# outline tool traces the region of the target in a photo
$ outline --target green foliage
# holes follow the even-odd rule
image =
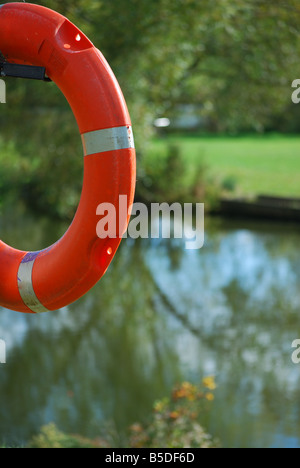
[[[227,175],[222,182],[222,187],[225,191],[230,192],[234,192],[237,186],[237,177],[233,175]]]
[[[137,189],[137,198],[147,202],[152,202],[155,198],[157,202],[163,202],[167,200],[171,203],[175,201],[184,200],[191,191],[186,179],[187,174],[187,169],[185,165],[182,153],[179,146],[170,144],[166,146],[164,154],[150,154],[143,162],[142,166],[138,168],[139,175]]]
[[[131,428],[131,439],[130,446],[137,448],[143,447],[150,448],[211,448],[216,447],[217,443],[207,434],[199,423],[199,419],[202,413],[207,410],[209,402],[213,401],[214,398],[213,391],[216,387],[213,377],[208,377],[203,380],[203,384],[200,388],[188,382],[183,383],[174,389],[170,398],[165,398],[159,401],[154,404],[152,420],[144,427],[139,424],[134,424]]]
[[[20,159],[18,153],[12,140],[5,142],[0,136],[0,165],[1,169],[0,174],[0,209],[5,195],[6,199],[13,197],[14,191],[19,179],[21,174],[27,169],[28,164],[26,164],[26,161]]]
[[[171,396],[154,403],[152,416],[146,426],[138,423],[132,425],[129,429],[129,439],[127,444],[129,448],[213,448],[220,444],[204,431],[199,421],[204,412],[208,410],[214,398],[213,392],[216,388],[214,377],[208,376],[203,379],[201,386],[197,387],[189,382],[184,382],[173,389]],[[32,438],[28,448],[107,448],[114,445],[102,438],[90,440],[77,435],[68,435],[58,430],[54,423],[43,426],[40,433]]]
[[[68,435],[58,430],[55,424],[51,423],[41,428],[40,434],[34,436],[30,443],[28,448],[103,448],[107,447],[104,441],[100,440],[93,441],[83,437],[74,435]]]
[[[138,166],[138,177],[136,198],[147,203],[155,202],[162,203],[166,201],[170,203],[176,202],[189,203],[205,202],[207,209],[215,207],[221,192],[221,185],[210,174],[207,166],[204,162],[201,151],[192,162],[181,144],[169,142],[166,140],[161,140],[162,145],[160,147],[155,145],[147,151],[144,158],[141,166]]]

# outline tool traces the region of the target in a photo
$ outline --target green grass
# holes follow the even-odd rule
[[[237,137],[225,136],[176,135],[161,138],[157,138],[152,141],[146,157],[155,158],[164,157],[167,147],[171,144],[178,145],[187,164],[192,168],[196,161],[200,159],[204,161],[213,177],[218,181],[230,181],[234,186],[233,194],[238,195],[252,196],[263,194],[282,196],[293,196],[300,197],[300,136],[276,135],[241,136]]]

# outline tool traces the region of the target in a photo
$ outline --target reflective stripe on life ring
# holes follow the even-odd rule
[[[119,237],[100,239],[97,235],[97,207],[102,203],[113,203],[117,212],[125,208],[119,206],[120,195],[125,195],[127,200],[127,211],[124,218],[128,225],[130,208],[133,202],[136,178],[136,161],[131,121],[123,94],[113,73],[103,55],[81,31],[65,17],[50,9],[37,5],[22,3],[11,3],[0,6],[0,50],[8,62],[34,65],[44,67],[47,75],[60,89],[69,103],[77,122],[82,141],[84,158],[84,175],[81,199],[74,219],[64,236],[47,249],[37,252],[24,252],[13,248],[0,241],[0,306],[20,312],[33,313],[52,311],[67,306],[88,292],[104,275],[118,248],[126,225],[119,225]]]
[[[20,294],[25,305],[32,311],[36,313],[47,312],[49,311],[41,304],[36,295],[34,291],[32,280],[32,273],[35,260],[39,253],[40,252],[30,253],[26,254],[24,258],[21,262],[18,272],[18,286]]]
[[[82,135],[83,146],[85,155],[90,155],[110,151],[133,148],[134,150],[134,140],[131,126],[124,127],[119,127],[100,130],[95,131],[86,133]]]

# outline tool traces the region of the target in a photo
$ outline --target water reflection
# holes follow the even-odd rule
[[[0,337],[7,341],[7,364],[0,366],[1,407],[0,438],[10,443],[25,441],[45,423],[55,421],[60,429],[90,436],[100,435],[107,427],[119,436],[120,445],[126,427],[134,421],[143,419],[149,413],[154,399],[167,395],[175,382],[188,379],[197,382],[206,374],[215,374],[218,386],[212,411],[202,416],[209,431],[220,438],[224,446],[237,447],[300,446],[299,412],[300,408],[300,368],[291,362],[291,342],[300,336],[299,305],[300,256],[296,254],[300,238],[299,229],[292,226],[236,224],[212,220],[206,226],[206,242],[204,248],[197,251],[185,250],[183,241],[166,239],[124,241],[106,275],[91,293],[69,307],[54,313],[38,316],[28,316],[5,310],[0,311]],[[50,230],[42,220],[37,227],[32,224],[23,233],[13,225],[2,230],[2,239],[25,249],[40,249],[57,240],[65,226]]]

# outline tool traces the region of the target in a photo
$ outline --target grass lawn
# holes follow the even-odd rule
[[[155,158],[165,156],[167,145],[174,144],[179,146],[187,164],[192,166],[199,159],[203,160],[208,167],[211,174],[219,181],[230,181],[234,186],[233,194],[251,196],[262,194],[300,197],[300,136],[276,135],[241,136],[237,137],[225,136],[176,135],[153,139],[149,149],[148,157]]]

